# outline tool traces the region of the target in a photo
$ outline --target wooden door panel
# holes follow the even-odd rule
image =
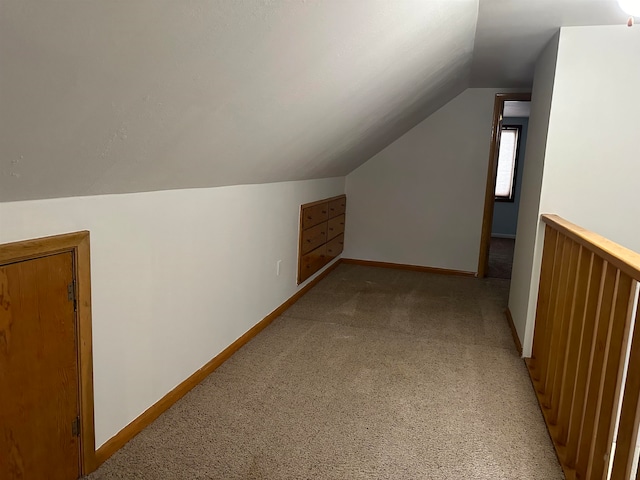
[[[72,424],[78,413],[78,373],[75,326],[74,302],[69,298],[67,288],[73,281],[73,258],[71,253],[63,253],[0,267],[0,391],[7,393],[0,396],[0,452],[8,452],[8,456],[0,455],[0,478],[73,480],[79,477],[79,441],[72,431]]]

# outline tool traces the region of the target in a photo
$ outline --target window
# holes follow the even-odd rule
[[[516,126],[506,125],[502,127],[499,149],[495,191],[495,200],[514,202],[518,153],[521,130],[521,126]]]

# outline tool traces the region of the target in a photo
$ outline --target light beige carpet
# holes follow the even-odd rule
[[[289,310],[91,475],[90,479],[536,479],[563,479],[522,359],[518,358],[504,315],[508,285],[506,280],[483,280],[347,265],[341,265]]]

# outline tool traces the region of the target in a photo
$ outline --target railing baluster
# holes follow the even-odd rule
[[[556,425],[557,423],[560,397],[563,383],[563,374],[566,356],[568,351],[567,344],[567,338],[570,330],[573,301],[575,293],[577,271],[580,246],[571,240],[571,249],[567,264],[566,280],[560,291],[561,298],[559,299],[557,312],[558,316],[558,333],[556,343],[554,359],[551,370],[550,409],[549,419],[551,424]]]
[[[538,363],[541,359],[545,332],[548,325],[548,310],[550,301],[552,278],[555,265],[555,259],[558,241],[558,232],[547,225],[545,228],[545,233],[540,278],[540,284],[537,307],[532,352],[532,356],[530,364],[533,371],[533,375],[536,380],[539,379],[538,373]]]
[[[568,436],[573,403],[576,395],[576,389],[578,377],[578,362],[580,355],[585,326],[585,314],[587,310],[587,303],[590,287],[593,262],[593,254],[584,247],[580,245],[578,264],[577,268],[567,344],[566,355],[562,377],[561,389],[559,399],[557,422],[559,429],[557,440],[560,445],[566,445]]]
[[[607,480],[610,466],[612,480],[629,480],[635,470],[634,455],[640,428],[640,325],[632,328],[632,319],[640,275],[640,255],[555,216],[544,215],[545,233],[533,343],[532,358],[527,361],[532,381],[554,444],[567,478],[587,480]],[[633,338],[628,355],[629,335]]]
[[[589,460],[589,456],[595,425],[600,389],[600,384],[603,373],[605,350],[609,329],[609,323],[614,303],[614,294],[617,284],[617,269],[610,264],[606,264],[604,275],[604,282],[599,301],[594,340],[591,351],[587,392],[585,399],[585,407],[582,422],[576,464],[576,471],[578,478],[585,479]]]
[[[605,262],[600,258],[594,255],[592,261],[590,281],[583,319],[583,329],[578,360],[578,368],[575,381],[574,392],[569,423],[567,430],[567,437],[565,453],[565,462],[570,468],[574,468],[579,444],[582,421],[584,415],[585,401],[590,371],[590,361],[596,326],[598,307],[604,286],[605,272]]]
[[[618,271],[618,279],[614,306],[609,323],[609,329],[604,354],[603,372],[599,389],[598,405],[587,471],[587,478],[602,478],[607,465],[606,458],[610,448],[609,440],[612,435],[611,428],[612,424],[611,420],[621,382],[620,374],[621,354],[624,348],[626,338],[631,318],[632,304],[635,294],[635,283],[629,276]]]
[[[637,437],[640,420],[640,326],[638,322],[638,316],[636,313],[636,322],[632,339],[628,371],[624,391],[624,395],[620,417],[618,436],[616,442],[616,450],[613,463],[612,480],[627,479],[631,477],[633,468],[635,441]]]
[[[565,260],[569,254],[570,248],[569,239],[563,235],[558,235],[558,243],[555,256],[554,267],[551,283],[551,291],[552,293],[548,307],[547,320],[544,337],[541,358],[539,364],[539,373],[540,377],[538,387],[538,391],[544,396],[543,405],[548,408],[548,402],[547,391],[549,387],[549,369],[552,353],[553,355],[553,344],[554,334],[557,335],[558,321],[555,313],[559,301],[557,293],[562,283],[561,280],[566,273]]]

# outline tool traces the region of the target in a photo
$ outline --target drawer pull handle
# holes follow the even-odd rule
[[[326,210],[323,210],[322,213],[325,214],[327,213]]]
[[[312,220],[313,217],[311,216],[307,216],[308,221],[309,220]]]

